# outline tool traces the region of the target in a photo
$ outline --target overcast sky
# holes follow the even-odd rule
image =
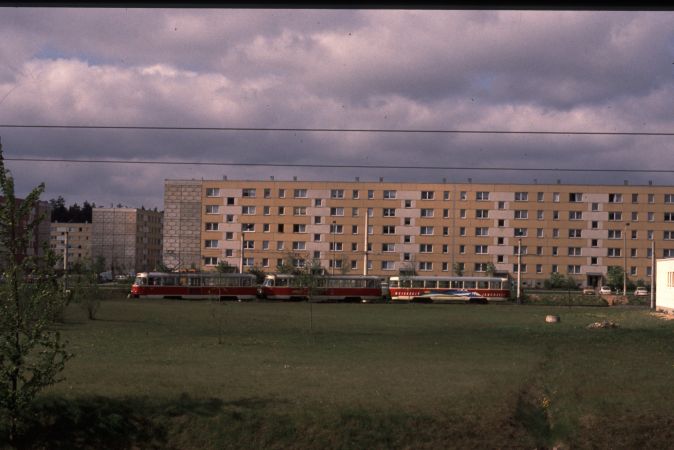
[[[515,11],[111,9],[21,8],[0,8],[0,125],[49,125],[439,130],[674,132],[674,12]],[[404,181],[509,182],[632,183],[674,184],[674,173],[649,173],[644,170],[674,170],[674,136],[610,136],[499,134],[51,129],[5,127],[0,129],[5,158],[86,159],[276,164],[440,167],[446,169],[328,168],[201,165],[136,165],[6,161],[22,195],[43,180],[48,185],[44,200],[62,195],[67,203],[88,201],[105,206],[112,204],[163,209],[163,181],[167,178],[293,179],[369,180]],[[536,171],[454,170],[450,167],[541,169]],[[631,169],[639,172],[571,172],[563,169]]]

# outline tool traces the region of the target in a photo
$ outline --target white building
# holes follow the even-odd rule
[[[674,258],[668,258],[666,259],[660,259],[656,261],[656,304],[657,310],[665,311],[670,313],[674,313]]]

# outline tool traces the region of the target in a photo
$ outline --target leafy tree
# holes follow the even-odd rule
[[[496,269],[495,265],[492,263],[490,262],[486,264],[486,266],[485,271],[487,275],[491,277],[495,275]]]
[[[248,270],[248,272],[256,276],[256,283],[261,285],[264,281],[266,274],[266,273],[263,268],[262,268],[258,266],[254,266]]]
[[[43,182],[22,201],[16,199],[13,178],[5,167],[0,144],[0,188],[3,199],[0,204],[0,247],[4,253],[2,271],[3,281],[0,285],[0,399],[0,409],[5,411],[9,420],[8,437],[11,445],[16,445],[19,422],[27,408],[42,389],[59,381],[59,373],[64,369],[66,360],[71,356],[66,350],[58,332],[53,331],[53,319],[63,307],[65,299],[61,294],[54,272],[55,258],[45,245],[45,256],[28,255],[29,242],[43,217],[31,217],[45,188]]]
[[[609,266],[607,270],[607,283],[612,289],[621,288],[623,287],[624,278],[624,269],[620,266]]]
[[[454,272],[456,276],[463,276],[464,272],[464,264],[459,262],[455,262],[453,265],[453,272]]]
[[[216,270],[221,273],[233,273],[237,272],[237,268],[236,267],[231,265],[226,261],[220,261],[216,267]]]
[[[101,293],[97,281],[97,273],[90,268],[88,271],[74,275],[71,279],[70,287],[72,295],[71,299],[75,303],[79,304],[82,309],[87,313],[89,320],[95,320],[98,311],[100,307],[100,297]]]

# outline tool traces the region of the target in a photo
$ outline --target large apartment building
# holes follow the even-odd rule
[[[67,261],[68,270],[78,265],[87,266],[92,262],[91,256],[92,238],[92,223],[64,223],[52,222],[51,227],[50,246],[52,250],[57,258],[57,266],[62,268]]]
[[[164,262],[168,267],[213,269],[221,260],[234,266],[257,267],[273,273],[279,264],[291,260],[298,266],[316,259],[328,272],[388,276],[413,271],[420,275],[483,275],[487,272],[515,276],[519,252],[521,259],[521,278],[525,286],[539,286],[554,273],[573,276],[579,284],[595,286],[605,279],[609,266],[625,268],[629,278],[651,284],[653,248],[657,258],[674,256],[674,186],[627,185],[429,183],[289,181],[224,180],[165,180]]]
[[[128,274],[134,272],[150,271],[155,269],[162,257],[162,236],[163,212],[133,208],[94,208],[92,212],[92,246],[91,255],[94,260],[99,257],[103,257],[106,269],[116,274]]]

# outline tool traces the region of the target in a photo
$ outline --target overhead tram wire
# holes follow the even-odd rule
[[[352,128],[277,128],[255,127],[189,127],[167,126],[112,126],[90,125],[57,125],[35,124],[31,125],[11,124],[0,124],[0,128],[29,129],[39,128],[44,129],[72,129],[127,130],[186,131],[230,131],[253,132],[305,132],[309,133],[318,132],[365,133],[397,133],[420,134],[462,134],[537,135],[566,135],[609,136],[674,136],[674,132],[621,132],[599,131],[536,131],[490,130],[430,129],[374,129]]]
[[[604,169],[582,168],[534,168],[512,167],[485,167],[463,166],[437,166],[384,165],[340,164],[313,164],[279,163],[228,162],[191,162],[187,161],[113,160],[89,159],[71,159],[61,158],[57,159],[35,158],[25,158],[5,156],[4,161],[28,162],[105,164],[170,165],[220,166],[269,167],[312,168],[345,168],[368,169],[399,169],[422,170],[451,170],[474,171],[512,171],[529,172],[533,171],[562,172],[614,173],[674,173],[674,169]]]

